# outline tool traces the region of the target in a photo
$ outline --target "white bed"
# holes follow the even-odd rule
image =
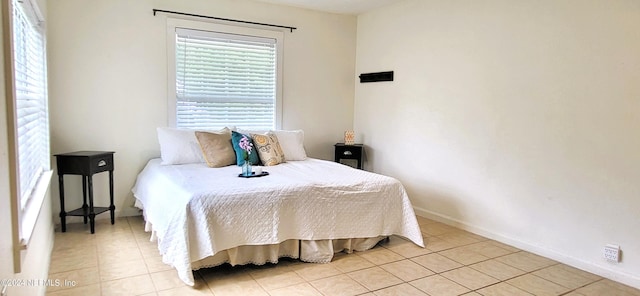
[[[424,247],[422,236],[411,204],[401,183],[395,179],[323,160],[309,159],[302,161],[292,161],[263,168],[271,174],[265,177],[251,178],[238,178],[239,167],[208,168],[205,164],[161,165],[161,159],[152,159],[138,176],[133,192],[137,200],[136,205],[143,210],[147,231],[152,231],[152,239],[156,239],[164,262],[177,269],[179,277],[188,285],[194,285],[192,270],[228,263],[233,265],[275,263],[281,257],[297,258],[309,262],[328,263],[336,252],[367,250],[387,236],[398,235]]]

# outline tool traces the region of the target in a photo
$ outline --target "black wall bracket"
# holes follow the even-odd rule
[[[360,83],[376,82],[385,81],[393,81],[394,79],[394,72],[392,71],[388,71],[386,72],[364,73],[363,73],[359,76],[360,80]]]

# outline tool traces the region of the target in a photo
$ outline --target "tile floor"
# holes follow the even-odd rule
[[[141,217],[119,218],[113,226],[106,220],[97,221],[95,234],[91,236],[85,224],[69,224],[66,233],[56,232],[49,275],[49,279],[60,279],[62,286],[48,288],[47,295],[305,295],[429,295],[433,296],[466,295],[555,295],[586,296],[601,295],[640,296],[640,290],[635,289],[483,237],[423,218],[418,219],[427,244],[426,250],[397,237],[392,237],[369,251],[337,255],[330,264],[312,264],[284,258],[278,265],[221,267],[195,271],[196,287],[185,286],[178,278],[174,270],[162,263],[155,244],[148,241],[149,235],[145,233]]]

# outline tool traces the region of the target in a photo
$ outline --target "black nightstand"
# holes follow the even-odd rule
[[[114,212],[115,210],[113,192],[113,173],[114,167],[113,156],[114,152],[100,151],[78,151],[74,152],[61,154],[56,154],[59,179],[60,201],[60,206],[61,210],[60,215],[62,228],[62,232],[66,232],[66,216],[83,216],[85,225],[87,222],[87,218],[89,218],[91,233],[95,233],[95,216],[106,211],[110,211],[111,217],[111,224],[114,224]],[[63,178],[64,174],[82,175],[83,191],[83,206],[75,210],[69,212],[65,212],[64,201],[64,185]],[[93,200],[93,186],[92,175],[97,173],[109,171],[110,207],[94,207]],[[87,190],[88,194],[89,205],[87,205]]]
[[[362,144],[346,145],[343,143],[338,143],[334,145],[335,147],[335,162],[340,162],[341,159],[349,159],[356,160],[356,169],[362,169],[363,157],[364,151],[364,147]]]

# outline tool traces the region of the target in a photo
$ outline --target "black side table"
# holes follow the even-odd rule
[[[87,222],[87,218],[89,218],[91,233],[95,233],[95,216],[106,211],[110,211],[111,217],[111,224],[114,224],[114,212],[115,210],[113,192],[113,173],[114,167],[113,156],[114,152],[100,151],[79,151],[75,152],[60,154],[56,154],[57,162],[57,167],[59,179],[60,203],[61,210],[60,215],[62,227],[62,232],[66,232],[66,216],[83,216],[85,225]],[[75,210],[69,212],[65,212],[64,199],[64,187],[63,174],[82,175],[83,191],[83,206]],[[93,198],[93,184],[92,177],[94,173],[109,171],[110,207],[94,207]],[[89,205],[87,205],[87,189],[89,193],[88,197]]]
[[[364,146],[361,144],[347,145],[343,143],[338,143],[334,145],[335,147],[335,162],[340,162],[341,159],[351,159],[356,160],[357,164],[357,169],[362,169],[363,157],[364,151]]]

